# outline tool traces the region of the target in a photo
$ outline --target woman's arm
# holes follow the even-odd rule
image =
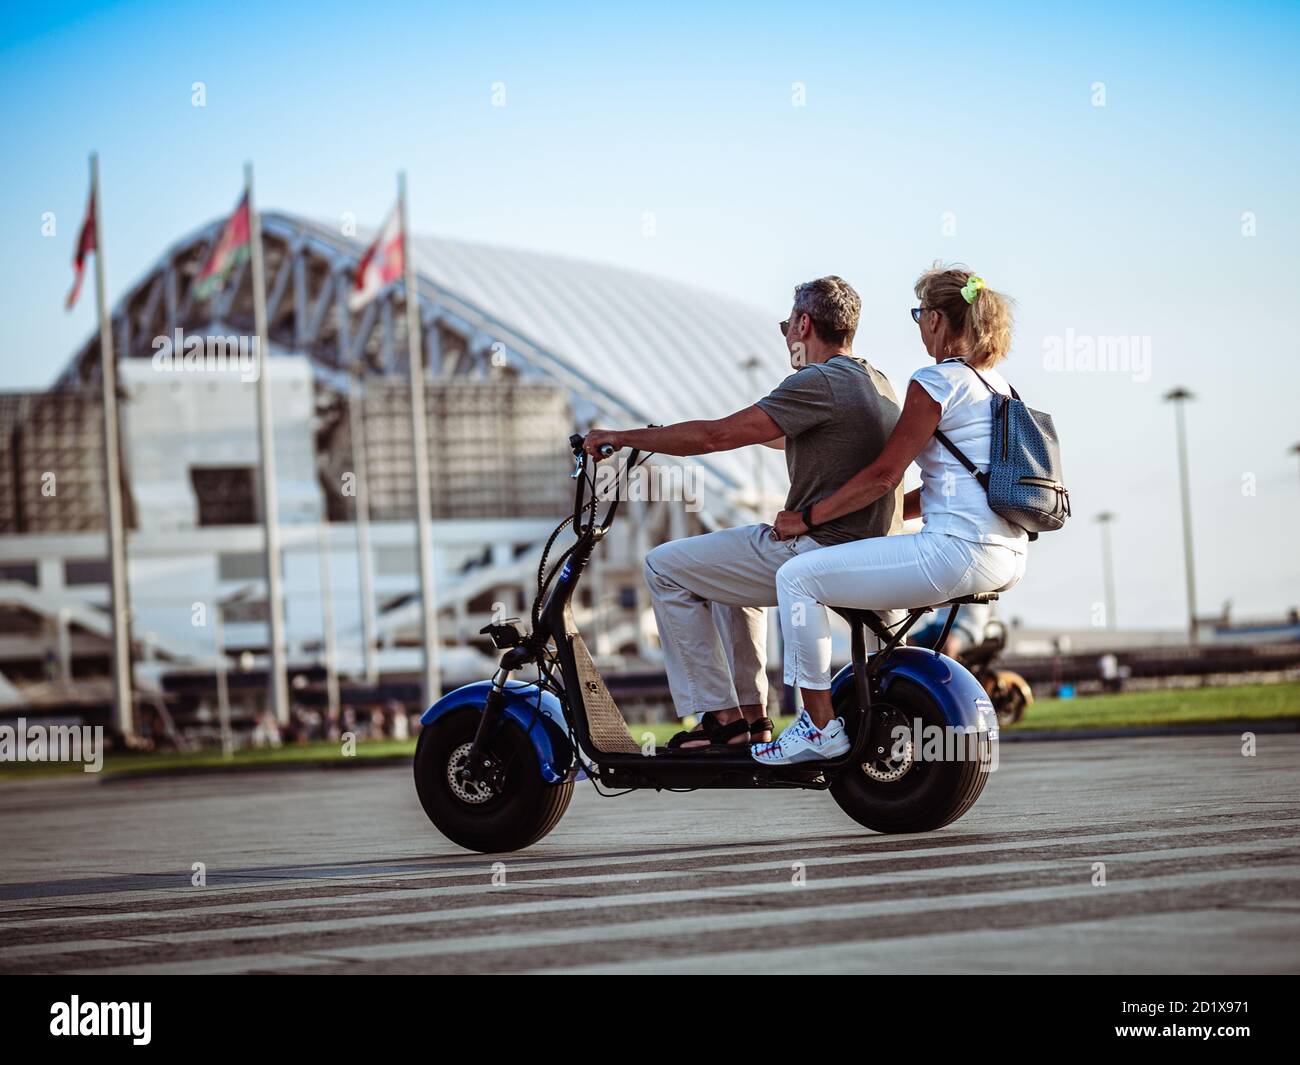
[[[775,439],[761,442],[761,446],[777,450],[784,451],[786,439],[784,435]]]
[[[812,508],[811,516],[815,524],[823,524],[843,515],[863,508],[892,491],[901,481],[906,470],[932,436],[940,421],[941,407],[918,382],[909,383],[901,416],[880,454],[876,459],[833,493],[816,503]],[[799,514],[783,511],[774,526],[780,538],[785,539],[808,531]]]

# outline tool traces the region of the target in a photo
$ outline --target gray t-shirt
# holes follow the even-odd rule
[[[810,364],[791,375],[757,405],[771,417],[786,436],[785,453],[791,485],[785,509],[798,511],[833,492],[877,458],[902,412],[889,379],[861,358],[838,355],[821,364]],[[903,506],[901,486],[865,508],[842,515],[811,532],[812,537],[823,546],[898,532],[902,524]]]

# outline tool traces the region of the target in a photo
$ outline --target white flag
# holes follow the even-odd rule
[[[405,265],[403,259],[402,236],[398,211],[395,205],[374,240],[364,254],[358,265],[355,282],[348,301],[349,309],[354,312],[362,308],[388,285],[403,276]]]

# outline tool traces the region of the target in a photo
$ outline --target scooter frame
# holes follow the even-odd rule
[[[617,496],[609,502],[603,521],[596,522],[597,501],[580,435],[569,439],[575,455],[575,502],[572,520],[578,537],[548,575],[539,572],[541,609],[534,605],[534,628],[526,637],[509,624],[485,628],[505,651],[492,681],[470,684],[445,695],[426,711],[421,720],[426,727],[445,714],[466,706],[483,706],[472,747],[459,772],[464,783],[494,787],[502,770],[491,756],[488,740],[506,717],[512,718],[532,740],[543,778],[553,784],[572,779],[581,770],[606,785],[623,789],[828,788],[845,768],[886,754],[891,744],[886,712],[890,686],[901,677],[920,685],[934,699],[949,725],[998,738],[997,718],[983,688],[966,669],[940,652],[901,644],[909,630],[932,606],[910,610],[904,622],[890,630],[872,610],[837,610],[850,624],[852,662],[832,678],[832,701],[845,709],[853,737],[849,752],[833,760],[782,766],[763,765],[752,758],[748,745],[737,745],[736,751],[639,749],[629,737],[622,750],[603,750],[594,739],[586,700],[608,700],[616,719],[613,732],[623,720],[593,666],[580,667],[579,654],[590,663],[570,602],[595,550],[609,532],[621,502]],[[996,600],[996,593],[951,600],[945,636],[961,603]],[[510,675],[530,665],[538,668],[537,682],[512,684]],[[881,643],[880,650],[868,657],[865,631],[870,630]],[[636,468],[641,452],[632,450],[625,470]]]

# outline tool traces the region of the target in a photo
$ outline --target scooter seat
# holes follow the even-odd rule
[[[965,596],[957,597],[942,603],[927,606],[911,608],[911,612],[919,614],[931,610],[935,610],[956,605],[991,603],[999,599],[999,592],[989,592],[987,593],[975,593]],[[862,621],[867,614],[873,614],[878,618],[880,612],[846,607],[839,607],[831,606],[832,610],[843,617],[849,622]]]

